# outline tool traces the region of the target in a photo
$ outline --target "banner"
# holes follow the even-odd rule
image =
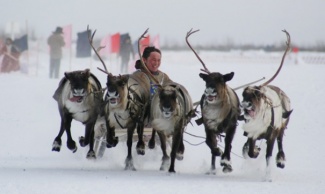
[[[13,42],[13,46],[14,44],[19,50],[19,52],[24,52],[22,51],[28,50],[28,38],[27,34],[19,38],[14,40]]]
[[[63,35],[65,43],[65,47],[67,48],[71,48],[72,38],[72,25],[68,25],[66,26],[65,26],[61,29],[63,29]]]
[[[120,45],[120,35],[121,34],[117,33],[111,36],[111,45],[110,49],[111,47],[110,52],[113,53],[119,53]]]
[[[142,54],[145,48],[149,46],[150,46],[150,35],[147,35],[146,38],[141,39],[140,43],[140,47],[141,53]]]
[[[76,53],[76,55],[77,58],[90,57],[91,55],[91,46],[89,42],[88,36],[89,32],[91,35],[91,30],[86,31],[77,33]]]

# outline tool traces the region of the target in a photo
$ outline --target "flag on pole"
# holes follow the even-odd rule
[[[13,42],[13,46],[14,44],[17,48],[18,46],[19,52],[24,52],[22,51],[28,50],[28,37],[26,33],[24,36],[23,34],[23,36],[19,38],[14,40]]]
[[[71,48],[72,38],[72,26],[71,24],[66,26],[65,26],[61,29],[63,29],[63,35],[65,43],[65,47],[67,48]]]
[[[91,48],[88,37],[89,32],[91,35],[91,30],[85,30],[87,31],[77,33],[77,37],[76,52],[76,56],[77,58],[90,57],[91,55]]]
[[[110,49],[111,47],[110,52],[113,53],[119,53],[120,45],[120,33],[117,33],[111,36],[111,45]]]
[[[140,46],[141,54],[142,54],[145,48],[149,46],[150,46],[150,35],[148,35],[140,41]]]

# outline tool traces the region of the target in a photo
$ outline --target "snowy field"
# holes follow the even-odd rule
[[[126,142],[120,142],[114,149],[106,149],[104,157],[95,161],[86,160],[87,147],[83,148],[78,145],[78,152],[72,153],[66,146],[66,134],[63,135],[61,152],[52,152],[52,142],[59,131],[60,121],[57,105],[52,96],[60,79],[48,79],[48,55],[40,53],[36,64],[35,59],[30,58],[30,65],[28,74],[18,72],[7,74],[0,74],[0,86],[1,90],[0,105],[0,128],[1,132],[0,161],[0,194],[18,193],[29,194],[44,194],[117,193],[121,194],[132,193],[176,193],[180,194],[201,193],[238,193],[242,194],[253,193],[319,194],[325,192],[325,166],[325,154],[323,153],[325,132],[325,112],[323,103],[325,76],[325,65],[301,64],[294,64],[289,58],[285,62],[283,69],[272,84],[281,87],[291,99],[293,111],[289,125],[284,137],[284,149],[287,160],[286,167],[282,169],[276,168],[274,157],[272,162],[273,168],[273,182],[264,182],[265,166],[265,141],[260,141],[256,144],[262,146],[262,151],[257,159],[244,160],[241,155],[241,150],[245,140],[240,121],[233,143],[232,155],[233,172],[229,174],[223,174],[219,165],[216,175],[205,175],[210,166],[210,151],[205,143],[195,146],[185,143],[184,161],[176,161],[175,166],[176,174],[159,171],[161,156],[160,146],[152,150],[146,149],[145,156],[138,156],[133,148],[136,171],[124,171],[124,161],[127,153]],[[204,90],[204,83],[199,76],[201,65],[192,52],[166,52],[163,55],[161,70],[169,74],[170,78],[184,85],[188,90],[194,101],[198,101]],[[278,62],[266,63],[259,62],[253,63],[224,63],[216,60],[217,52],[200,52],[201,57],[210,71],[218,71],[222,73],[236,72],[233,80],[228,83],[232,87],[236,87],[263,77],[270,78],[278,68],[282,53],[278,53]],[[106,82],[106,76],[95,68],[102,66],[98,61],[89,59],[70,59],[67,54],[62,62],[61,75],[66,71],[90,68],[93,73],[98,76],[103,86]],[[84,133],[84,128],[80,123],[72,122],[72,135],[75,141]],[[193,119],[193,125],[188,125],[187,132],[200,136],[205,136],[203,126],[197,126]],[[106,64],[114,74],[118,74],[117,59],[106,60]],[[200,143],[205,140],[184,134],[184,140],[194,144]],[[240,99],[242,91],[238,89],[237,93]],[[275,145],[273,155],[277,154],[277,146]]]

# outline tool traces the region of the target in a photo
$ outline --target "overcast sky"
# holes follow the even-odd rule
[[[293,43],[303,45],[314,45],[320,42],[325,43],[325,0],[150,0],[45,0],[0,0],[0,11],[1,17],[0,28],[4,29],[11,22],[19,22],[23,31],[28,20],[29,30],[33,30],[38,37],[46,38],[54,31],[57,26],[73,25],[74,40],[76,37],[76,33],[86,30],[88,23],[92,29],[97,29],[97,37],[118,32],[122,33],[129,32],[132,38],[137,39],[148,27],[150,35],[160,34],[162,44],[174,42],[180,44],[185,43],[185,34],[192,28],[201,30],[190,38],[192,44],[216,44],[231,41],[238,44],[263,44],[282,43],[287,39],[281,30],[286,29],[291,35]]]

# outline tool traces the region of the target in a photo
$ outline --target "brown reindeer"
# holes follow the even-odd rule
[[[158,88],[158,92],[154,95],[151,103],[151,107],[150,111],[151,115],[151,123],[153,130],[157,132],[159,136],[161,144],[161,148],[163,153],[162,162],[160,170],[165,170],[169,163],[169,172],[175,173],[175,159],[182,160],[185,147],[183,141],[183,135],[185,128],[190,121],[193,116],[193,107],[191,98],[188,92],[185,87],[177,83],[169,83],[165,85]],[[168,136],[172,136],[172,143],[170,157],[168,155],[166,149],[167,144],[166,144]]]
[[[118,137],[115,136],[115,130],[122,129],[127,129],[127,141],[128,153],[125,162],[125,170],[135,170],[132,157],[132,151],[133,135],[136,127],[137,128],[138,138],[138,142],[136,148],[138,154],[143,155],[145,154],[145,144],[143,138],[143,132],[144,126],[148,120],[147,118],[149,114],[149,100],[150,94],[149,92],[150,86],[148,77],[144,73],[121,75],[115,76],[108,72],[105,64],[96,50],[93,45],[92,42],[95,32],[89,38],[90,44],[104,66],[105,70],[101,70],[107,74],[106,91],[104,98],[105,106],[104,104],[102,115],[104,117],[106,126],[107,133],[106,134],[107,148],[111,148],[116,146],[118,142]]]
[[[206,73],[200,73],[199,75],[205,82],[206,87],[201,99],[200,104],[202,117],[196,121],[198,125],[204,124],[206,135],[206,143],[210,149],[212,156],[210,173],[215,174],[216,167],[215,166],[215,162],[216,156],[221,156],[220,164],[223,166],[223,172],[227,173],[232,171],[231,160],[231,156],[230,156],[232,145],[232,141],[236,130],[237,120],[240,114],[239,101],[237,95],[232,88],[229,87],[226,83],[232,79],[235,73],[222,74],[217,72],[210,72],[188,41],[188,37],[199,30],[193,31],[192,30],[187,33],[186,40],[188,45],[202,64],[205,69],[200,69]],[[225,147],[223,153],[218,146],[217,137],[221,135],[225,133]]]
[[[284,30],[287,36],[287,46],[280,65],[277,71],[272,78],[259,86],[249,86],[244,89],[243,94],[243,101],[240,103],[244,113],[240,120],[246,120],[242,127],[244,131],[244,135],[249,138],[243,147],[243,153],[244,157],[256,158],[259,154],[260,149],[255,145],[257,140],[266,139],[267,143],[266,156],[266,162],[267,166],[266,175],[266,180],[271,180],[270,161],[272,154],[275,141],[277,139],[278,147],[278,152],[276,158],[277,167],[281,168],[285,168],[285,156],[282,143],[283,139],[284,131],[287,127],[290,115],[292,111],[290,105],[290,100],[286,94],[279,88],[268,84],[278,75],[283,65],[284,59],[290,47],[290,36],[288,32]]]
[[[94,126],[98,115],[100,111],[100,107],[102,103],[102,91],[101,85],[97,78],[92,74],[90,73],[89,69],[85,69],[87,70],[81,71],[66,72],[53,96],[53,97],[58,103],[58,107],[61,118],[61,123],[60,130],[58,135],[55,139],[52,146],[52,151],[56,151],[59,152],[62,144],[61,137],[65,130],[67,135],[67,147],[74,152],[78,150],[75,142],[72,138],[70,129],[71,127],[71,123],[73,119],[85,124],[85,137],[80,137],[79,142],[82,147],[89,145],[89,150],[87,154],[87,159],[96,158],[95,153],[93,149],[94,141]]]

